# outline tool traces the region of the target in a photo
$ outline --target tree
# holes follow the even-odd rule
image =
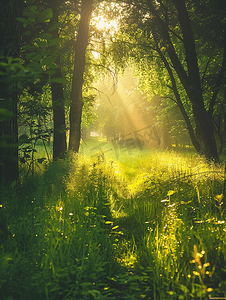
[[[63,84],[66,80],[62,76],[62,68],[65,76],[65,70],[70,73],[70,69],[74,68],[73,74],[72,83],[68,85],[71,90],[70,96],[71,100],[70,111],[70,128],[69,149],[77,152],[80,144],[82,110],[83,106],[82,91],[84,78],[86,49],[88,44],[89,32],[89,22],[93,8],[93,1],[84,0],[81,4],[80,12],[77,7],[78,2],[62,1],[60,0],[56,2],[47,2],[48,7],[52,10],[53,15],[49,25],[42,28],[43,32],[42,38],[47,39],[51,57],[43,57],[47,63],[49,58],[55,65],[55,73],[51,74],[51,83],[53,110],[54,128],[53,155],[53,160],[63,155],[67,148],[66,143],[66,134],[64,100],[64,88]],[[61,64],[61,60],[64,59],[64,52],[70,48],[74,49],[75,54],[73,65],[68,66],[68,70],[63,66]],[[79,12],[81,17],[78,23],[70,24],[70,14],[77,15]],[[77,36],[75,38],[74,34],[77,30]],[[71,33],[68,32],[66,28],[70,29]],[[55,59],[50,58],[55,56]],[[78,29],[77,28],[77,24],[79,24]],[[63,20],[63,22],[58,22]]]
[[[86,49],[88,45],[89,33],[89,23],[91,15],[93,8],[93,0],[83,0],[81,8],[81,15],[77,37],[75,49],[74,70],[72,82],[71,98],[70,115],[70,130],[69,149],[78,152],[80,143],[81,133],[81,123],[83,103],[82,96],[83,79],[85,67],[85,59]]]
[[[218,155],[214,125],[214,113],[220,88],[224,84],[225,72],[226,49],[225,34],[225,18],[224,18],[226,7],[222,5],[222,1],[215,1],[215,4],[210,4],[209,1],[194,1],[176,0],[168,1],[162,0],[158,1],[148,0],[142,1],[126,1],[127,5],[124,9],[124,33],[123,37],[130,35],[130,40],[125,38],[123,42],[128,46],[131,55],[135,58],[134,49],[138,50],[139,54],[143,54],[144,61],[149,61],[150,68],[154,59],[158,59],[167,71],[171,82],[170,87],[174,94],[174,99],[179,107],[187,126],[188,131],[195,149],[208,158],[214,158],[218,160]],[[192,110],[192,116],[190,117],[186,108],[186,102],[189,102]],[[211,28],[212,37],[205,33],[205,28]],[[208,3],[208,10],[203,10],[204,5]],[[220,61],[220,67],[215,64],[214,61]],[[214,46],[212,40],[213,36],[216,41]],[[200,9],[202,14],[197,14]],[[134,47],[130,43],[134,41]]]
[[[63,86],[62,82],[53,81],[56,79],[62,79],[61,64],[61,60],[59,50],[58,51],[56,61],[55,60],[56,66],[55,73],[51,76],[52,80],[51,85],[52,94],[53,114],[54,127],[53,150],[53,161],[63,156],[67,149],[66,138],[65,112],[64,105],[64,93]],[[52,33],[52,38],[59,41],[59,37],[58,26],[56,26],[58,22],[59,7],[57,6],[55,2],[52,2],[52,7],[53,16],[49,25],[57,27],[50,32]]]
[[[41,7],[47,7],[39,12],[38,7],[31,5],[25,13],[24,16],[28,17],[27,20],[23,19],[22,22],[31,25],[28,32],[35,32],[31,41],[34,45],[27,47],[28,51],[25,56],[28,60],[42,68],[50,78],[52,94],[54,129],[53,154],[53,159],[57,159],[58,157],[62,157],[67,148],[66,143],[65,108],[64,96],[67,96],[67,91],[71,89],[70,98],[71,98],[70,117],[70,133],[69,148],[74,151],[78,151],[80,142],[80,138],[82,111],[83,105],[82,92],[86,62],[85,61],[86,48],[88,44],[89,32],[89,22],[93,8],[93,1],[83,1],[79,11],[77,2],[63,1],[60,0],[56,2],[39,3]],[[61,65],[61,61],[65,61],[65,57],[69,58],[70,63],[73,53],[73,49],[76,54],[72,64]],[[47,15],[51,20],[48,25],[41,26],[35,22],[35,17],[40,23],[40,20],[47,21]],[[74,66],[72,85],[61,75],[70,79],[70,72]],[[89,95],[85,102],[92,105],[93,97]],[[80,12],[81,16],[79,22],[77,17]],[[51,10],[52,15],[50,16],[49,10]],[[77,36],[74,34],[77,30]],[[30,17],[30,11],[32,14]]]
[[[15,82],[9,77],[14,75],[16,70],[11,68],[8,69],[8,75],[5,67],[8,63],[8,58],[16,58],[20,57],[20,49],[22,30],[22,24],[17,21],[17,17],[22,15],[24,4],[24,0],[2,0],[0,6],[0,55],[1,53],[0,62],[0,97],[1,99],[0,108],[7,109],[12,113],[10,118],[0,120],[0,155],[1,159],[0,164],[0,183],[1,181],[9,183],[17,180],[19,176],[18,165],[18,136],[17,113],[18,91]]]
[[[1,23],[1,59],[0,63],[1,71],[0,85],[1,109],[0,145],[1,167],[1,180],[5,182],[11,182],[19,178],[18,161],[18,129],[17,120],[18,116],[17,109],[18,100],[20,95],[24,89],[33,96],[37,97],[42,91],[43,85],[47,83],[48,76],[52,76],[51,81],[53,93],[54,112],[56,123],[56,136],[54,146],[54,158],[58,157],[66,151],[66,143],[64,105],[55,105],[59,98],[63,98],[62,76],[59,68],[54,67],[59,64],[59,56],[54,48],[59,39],[57,28],[57,24],[53,23],[57,21],[57,10],[50,26],[45,26],[52,17],[52,10],[48,8],[38,11],[36,6],[29,5],[23,1],[17,2],[13,1],[7,2],[4,1],[1,5],[2,22]],[[22,45],[27,47],[23,48],[24,65],[20,59],[19,60]],[[45,49],[48,43],[52,45],[52,49]],[[45,33],[52,27],[53,34]],[[56,65],[52,64],[56,59]],[[7,112],[6,108],[11,110]]]
[[[67,149],[66,140],[65,112],[64,109],[64,89],[63,84],[66,81],[62,78],[61,65],[61,61],[62,41],[59,34],[59,30],[60,24],[58,19],[60,14],[62,14],[62,10],[61,5],[65,2],[60,0],[55,2],[49,1],[42,3],[42,1],[36,2],[37,5],[32,5],[33,3],[27,6],[23,14],[25,18],[20,18],[26,28],[23,38],[24,46],[24,51],[23,55],[25,59],[25,64],[35,63],[42,71],[46,80],[45,80],[44,84],[46,84],[48,78],[52,93],[53,119],[53,159],[55,160],[60,157],[62,157]]]

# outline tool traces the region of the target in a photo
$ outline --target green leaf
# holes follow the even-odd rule
[[[35,61],[39,61],[43,58],[42,57],[40,54],[37,54],[31,58],[33,59],[31,60]]]
[[[45,40],[40,40],[36,41],[36,42],[39,47],[46,47],[47,45],[47,41]]]
[[[88,292],[95,298],[97,298],[97,295],[101,292],[94,290],[89,290]],[[98,296],[98,298],[99,298],[99,297]]]
[[[185,294],[189,293],[189,289],[185,286],[184,285],[180,285],[180,287],[181,291],[185,293]]]
[[[39,15],[38,14],[37,21],[42,23],[43,22],[48,22],[52,17],[53,16],[52,9],[48,8],[44,9]]]
[[[56,60],[56,57],[47,57],[43,59],[42,62],[43,65],[47,65],[48,67],[52,67],[52,63]]]
[[[27,134],[24,134],[20,136],[18,140],[19,144],[30,143],[30,140]]]
[[[48,66],[49,69],[55,69],[57,67],[54,63],[50,63],[47,65],[45,66]],[[44,65],[45,65],[45,64],[44,63]]]
[[[56,73],[57,72],[53,70],[50,70],[46,71],[46,75],[47,74],[50,76]]]
[[[63,78],[53,78],[49,81],[51,82],[65,84],[69,84],[69,81],[67,79]]]
[[[29,10],[30,11],[25,11],[23,14],[23,16],[30,17],[28,16],[32,16],[35,14]]]
[[[31,31],[26,31],[25,34],[27,36],[31,34]]]
[[[32,6],[28,9],[25,9],[24,13],[23,11],[23,16],[28,16],[26,17],[34,16],[36,9],[37,11],[37,6]]]
[[[93,284],[90,282],[84,282],[79,285],[83,286],[91,286]]]
[[[206,293],[206,291],[204,287],[200,287],[200,289],[196,290],[196,294],[198,298],[199,297],[202,298]]]
[[[13,63],[12,66],[14,69],[19,69],[23,70],[24,68],[24,66],[20,63]]]
[[[50,32],[60,27],[61,25],[61,23],[57,23],[53,24],[49,29],[49,33]]]
[[[35,22],[35,18],[33,17],[28,17],[28,22],[30,23],[34,23]]]
[[[42,39],[44,39],[48,40],[52,39],[52,34],[48,33],[42,33],[38,36]]]
[[[4,62],[0,62],[0,66],[3,67],[8,67],[8,64]]]
[[[29,52],[33,51],[36,51],[37,49],[37,47],[35,46],[26,46],[25,45],[24,50],[28,52],[31,51]]]
[[[14,180],[11,184],[11,188],[13,189],[16,185],[17,182],[15,181]]]
[[[26,55],[26,59],[29,59],[35,55],[35,52],[30,52],[32,53],[27,53]]]
[[[35,12],[33,11],[37,10],[37,6],[32,6],[29,8],[31,9],[29,10]]]
[[[41,65],[38,63],[29,63],[27,67],[28,70],[31,71],[40,71],[41,69]]]
[[[55,46],[59,44],[62,40],[62,38],[55,38],[49,41],[49,46]]]
[[[26,27],[28,23],[27,19],[20,17],[19,18],[18,16],[17,21],[22,22],[24,27]]]

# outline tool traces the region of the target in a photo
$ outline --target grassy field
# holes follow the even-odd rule
[[[69,153],[65,160],[60,160],[56,163],[49,163],[45,171],[25,179],[20,189],[1,190],[0,203],[0,300],[34,300],[47,299],[51,300],[122,299],[134,300],[139,299],[206,299],[226,297],[226,237],[224,184],[225,172],[224,165],[208,163],[195,153],[180,153],[175,151],[128,149],[114,149],[104,141],[96,141],[84,144],[79,155]]]

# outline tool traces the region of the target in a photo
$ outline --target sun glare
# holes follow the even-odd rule
[[[105,43],[107,43],[117,35],[119,31],[120,27],[120,6],[116,3],[111,3],[104,1],[103,0],[96,8],[92,15],[90,24],[92,29],[92,37],[93,41],[95,41],[100,42],[103,38],[105,41]],[[99,53],[98,48],[97,46],[97,51],[94,50],[92,51],[94,58],[98,58],[100,54]]]
[[[117,34],[118,30],[118,22],[115,20],[109,20],[105,17],[102,15],[103,16],[93,17],[91,23],[91,24],[97,31],[102,33],[103,37],[112,37]],[[92,51],[93,55],[95,59],[99,57],[99,53],[94,51]]]
[[[111,35],[117,33],[118,29],[118,22],[115,20],[109,20],[103,16],[97,16],[99,17],[94,17],[92,21],[92,25],[96,27],[98,30],[107,32]]]
[[[104,31],[109,31],[110,33],[117,32],[118,30],[118,26],[117,21],[113,20],[108,20],[104,17],[98,17],[93,20],[96,28],[99,30]]]

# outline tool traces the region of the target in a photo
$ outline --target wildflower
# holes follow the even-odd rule
[[[216,195],[214,199],[216,200],[214,201],[217,201],[220,206],[223,198],[223,193],[219,195]]]
[[[195,271],[193,271],[193,274],[197,276],[201,275],[200,274],[199,272]]]
[[[56,207],[57,212],[58,211],[62,211],[63,209],[63,207]]]
[[[196,272],[198,271],[193,271],[193,274],[197,275],[197,276],[201,274],[204,279],[205,273],[205,268],[202,264],[200,259],[202,258],[205,253],[205,251],[201,251],[201,253],[198,252],[197,247],[198,246],[194,245],[194,256],[193,254],[194,260],[190,261],[193,263],[196,263],[197,267],[200,271],[200,273]]]

